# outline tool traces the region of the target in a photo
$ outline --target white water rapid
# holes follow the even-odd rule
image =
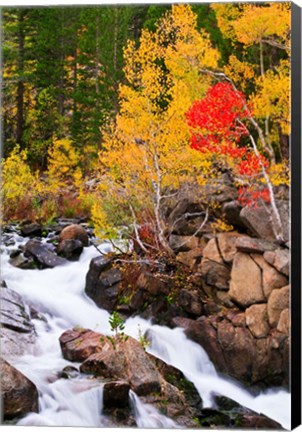
[[[9,265],[8,249],[2,253],[2,277],[10,288],[18,292],[28,304],[32,305],[46,317],[47,321],[33,320],[38,337],[37,342],[27,354],[21,357],[8,360],[36,384],[40,394],[39,403],[39,414],[30,414],[18,422],[18,426],[74,426],[107,427],[106,417],[101,413],[102,401],[102,386],[94,380],[81,377],[69,380],[57,379],[57,373],[71,363],[63,359],[59,343],[59,337],[66,330],[76,326],[88,328],[104,334],[110,334],[107,312],[98,308],[84,293],[85,279],[91,259],[99,254],[94,247],[84,248],[79,262],[74,262],[54,269],[36,270],[21,270]],[[194,383],[206,407],[213,406],[213,396],[217,394],[226,396],[255,411],[264,414],[280,423],[285,429],[290,429],[290,394],[283,390],[270,390],[255,397],[236,383],[220,378],[205,351],[197,344],[189,340],[181,328],[171,329],[153,324],[136,316],[127,320],[125,326],[125,332],[135,338],[139,338],[139,327],[142,333],[147,331],[152,343],[146,350],[181,370],[188,379]],[[131,401],[137,426],[141,428],[178,428],[177,423],[161,414],[153,407],[145,404],[131,391]]]

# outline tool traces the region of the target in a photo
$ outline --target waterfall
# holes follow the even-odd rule
[[[48,322],[33,320],[38,337],[33,351],[19,358],[8,359],[12,364],[36,384],[39,391],[40,412],[36,414],[32,413],[19,421],[18,426],[81,426],[100,427],[106,423],[102,410],[102,385],[96,381],[81,376],[71,380],[57,379],[57,372],[71,363],[62,358],[59,342],[60,335],[66,330],[76,326],[86,327],[104,334],[110,334],[109,313],[98,308],[84,292],[85,278],[92,258],[99,255],[93,246],[84,249],[79,262],[71,262],[66,265],[52,269],[38,270],[22,270],[12,267],[9,263],[8,249],[2,255],[2,276],[10,288],[20,293],[26,302],[44,314]],[[284,428],[290,429],[290,394],[283,390],[269,390],[255,397],[237,383],[219,376],[205,351],[197,344],[187,338],[183,330],[179,328],[174,329],[152,324],[148,321],[137,317],[128,319],[125,324],[125,332],[138,339],[140,330],[147,333],[151,343],[147,350],[154,355],[181,370],[188,379],[193,382],[203,401],[204,406],[215,406],[214,396],[218,394],[226,396],[255,411],[264,414],[282,424]],[[161,414],[153,407],[142,402],[138,396],[131,392],[131,402],[138,427],[145,428],[177,428],[176,423]]]

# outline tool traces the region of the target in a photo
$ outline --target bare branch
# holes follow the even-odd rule
[[[138,229],[136,216],[132,205],[129,202],[129,207],[132,215],[133,221],[133,226],[135,234],[135,237],[138,244],[142,250],[143,250],[146,254],[147,250],[142,242],[140,238]]]
[[[182,247],[183,246],[193,238],[202,230],[206,223],[208,219],[209,211],[207,206],[207,208],[205,213],[205,217],[203,221],[196,231],[195,231],[193,235],[192,235],[186,240],[179,245],[178,246],[178,247]]]

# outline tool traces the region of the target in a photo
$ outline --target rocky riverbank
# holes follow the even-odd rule
[[[193,218],[183,221],[181,216],[197,210],[200,203],[189,197],[170,205],[169,214],[183,222],[172,229],[168,240],[175,254],[174,260],[161,257],[147,259],[136,252],[129,254],[104,254],[92,259],[86,278],[85,292],[97,306],[110,312],[117,311],[124,319],[137,315],[169,327],[182,327],[188,337],[204,348],[218,372],[254,389],[282,386],[287,389],[289,377],[290,321],[289,305],[290,246],[288,242],[275,242],[270,222],[260,208],[239,208],[229,187],[220,193],[221,209],[225,217],[232,217],[233,231],[213,234],[207,227],[195,236],[191,236],[199,222]],[[67,329],[59,338],[63,357],[72,362],[81,362],[80,369],[71,367],[70,371],[58,372],[58,380],[64,376],[71,379],[79,374],[90,375],[104,385],[104,411],[114,424],[133,426],[135,422],[131,413],[130,392],[134,391],[144,402],[152,405],[183,427],[217,426],[238,427],[281,428],[275,422],[233,402],[216,398],[217,409],[205,408],[196,389],[180,371],[147,353],[142,345],[133,338],[119,339],[113,343],[106,336],[88,329]],[[35,346],[36,335],[32,319],[43,319],[43,315],[2,282],[1,322],[2,368],[8,374],[3,388],[4,408],[4,420],[10,420],[38,410],[38,392],[35,385],[8,363],[15,356],[21,356]],[[20,227],[11,225],[4,228],[3,247],[9,249],[11,265],[21,269],[49,269],[78,260],[84,248],[90,245],[93,238],[93,231],[79,220],[59,220],[56,225],[43,227],[37,224],[25,224]],[[283,209],[282,217],[286,219],[287,195],[281,189],[279,207]],[[11,391],[19,393],[22,400],[16,408]]]

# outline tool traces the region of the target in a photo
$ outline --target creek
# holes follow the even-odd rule
[[[30,413],[16,424],[20,426],[70,426],[105,427],[109,425],[108,420],[102,413],[102,385],[95,380],[82,376],[72,379],[57,379],[57,373],[71,363],[63,359],[58,339],[64,331],[76,326],[90,329],[107,335],[111,334],[108,318],[110,313],[97,307],[92,300],[87,297],[84,291],[85,279],[91,259],[99,254],[93,246],[84,249],[79,261],[52,269],[38,270],[21,270],[9,265],[8,247],[2,255],[2,277],[10,288],[19,293],[27,304],[31,305],[46,317],[45,321],[33,320],[37,335],[37,342],[21,357],[7,360],[37,385],[39,393],[39,413]],[[197,344],[189,340],[180,328],[171,329],[167,327],[156,325],[139,317],[127,319],[125,326],[125,333],[138,339],[140,332],[147,332],[152,344],[146,350],[181,370],[188,379],[193,382],[203,401],[203,407],[215,407],[214,395],[225,396],[258,413],[262,413],[278,422],[286,429],[290,429],[290,393],[281,389],[270,389],[255,396],[237,383],[224,377],[219,376],[205,351]],[[131,392],[130,397],[133,413],[137,426],[143,428],[178,428],[176,423],[158,412],[155,408],[142,402],[138,396]],[[109,246],[105,244],[101,248],[106,252]]]

